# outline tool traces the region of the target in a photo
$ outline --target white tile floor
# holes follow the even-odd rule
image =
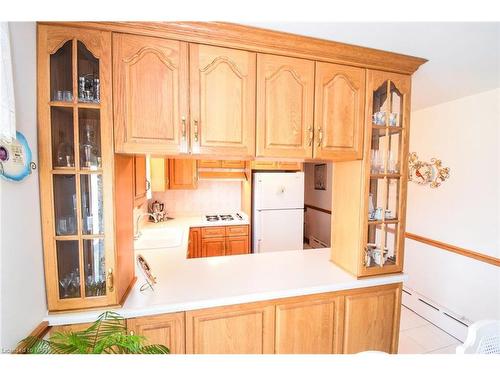
[[[407,308],[402,305],[400,326],[399,349],[399,354],[454,354],[456,346],[461,345],[460,341],[456,339]]]

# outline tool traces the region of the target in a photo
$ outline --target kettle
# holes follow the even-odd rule
[[[151,204],[150,208],[150,212],[154,213],[158,213],[163,212],[164,208],[164,203],[161,203],[157,201],[155,201]]]

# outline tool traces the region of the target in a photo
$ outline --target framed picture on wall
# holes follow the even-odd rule
[[[326,182],[326,177],[327,173],[326,164],[315,164],[314,169],[314,186],[315,190],[326,190],[327,187]]]

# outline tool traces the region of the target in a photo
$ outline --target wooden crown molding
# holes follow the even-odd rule
[[[500,259],[495,257],[486,255],[481,253],[469,250],[445,243],[431,239],[411,233],[406,232],[405,237],[409,239],[429,245],[435,247],[458,254],[464,256],[487,263],[495,266],[500,267]]]
[[[269,30],[255,27],[223,22],[39,22],[43,24],[88,28],[116,32],[136,34],[179,40],[196,43],[288,56],[361,67],[412,75],[427,59],[364,47],[288,33]]]

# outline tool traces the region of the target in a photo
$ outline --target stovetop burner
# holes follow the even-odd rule
[[[226,221],[243,220],[243,217],[238,213],[234,214],[223,214],[205,215],[205,220],[209,222]]]

